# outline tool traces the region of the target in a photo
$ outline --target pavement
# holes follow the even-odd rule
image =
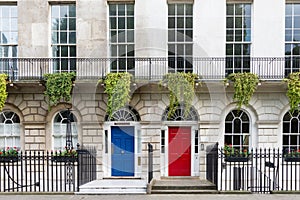
[[[16,195],[10,194],[6,195],[4,194],[0,194],[0,200],[59,200],[239,200],[243,199],[248,200],[290,200],[300,200],[300,194],[192,194],[188,194],[180,195],[182,194],[154,195],[155,194],[147,195],[58,195],[54,194],[40,195],[41,194],[30,195],[26,194],[22,195]]]

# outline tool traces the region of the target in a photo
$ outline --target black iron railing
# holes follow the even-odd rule
[[[236,72],[251,72],[257,74],[261,80],[281,80],[286,77],[292,72],[300,70],[300,59],[296,58],[267,58],[231,58],[211,57],[207,58],[201,57],[195,57],[190,60],[185,62],[190,62],[189,65],[183,65],[189,67],[184,67],[180,65],[178,60],[173,60],[170,58],[132,58],[130,64],[120,65],[122,64],[115,65],[115,63],[122,63],[123,58],[74,58],[70,59],[40,58],[0,58],[0,73],[4,73],[8,74],[11,81],[31,80],[39,80],[43,79],[43,75],[47,73],[65,72],[76,71],[76,79],[86,79],[84,80],[98,79],[106,76],[107,73],[112,72],[128,72],[134,75],[135,79],[151,80],[152,81],[161,80],[166,73],[183,72],[192,72],[198,74],[202,80],[221,80],[231,73]],[[69,63],[64,67],[63,63]]]
[[[33,151],[20,152],[18,156],[0,156],[0,192],[77,192],[80,185],[95,179],[95,156],[88,150],[83,150],[78,152],[78,156],[57,156],[54,152]]]
[[[148,144],[148,183],[150,183],[153,178],[153,145],[149,143]]]
[[[217,185],[218,177],[218,143],[211,145],[206,148],[206,179],[210,181],[216,185]]]
[[[269,193],[273,191],[300,191],[300,157],[289,157],[284,155],[280,149],[252,149],[247,157],[243,156],[230,157],[224,153],[223,149],[219,149],[220,175],[218,181],[219,190],[223,191],[238,190],[243,190],[258,193]]]

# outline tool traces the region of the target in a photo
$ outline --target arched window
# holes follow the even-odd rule
[[[105,116],[105,121],[140,121],[140,117],[137,111],[133,108],[129,106],[128,107],[124,107],[118,110],[113,113],[111,118],[110,119],[108,115]]]
[[[225,145],[231,145],[236,149],[242,150],[250,148],[249,147],[250,127],[250,121],[248,116],[244,111],[240,110],[233,110],[226,116],[225,123],[225,132],[224,141]]]
[[[1,148],[6,147],[15,147],[20,148],[20,120],[19,116],[15,113],[10,111],[5,111],[0,113],[0,146]]]
[[[162,119],[164,121],[198,121],[198,117],[197,112],[193,107],[191,107],[188,113],[189,114],[185,114],[185,106],[183,105],[179,105],[181,106],[178,106],[175,112],[170,117],[169,114],[169,107],[167,108],[163,114]]]
[[[286,113],[283,118],[283,149],[284,153],[289,153],[287,152],[295,151],[300,149],[300,113],[297,111],[292,112],[294,113],[288,112]]]
[[[76,145],[78,142],[78,138],[77,121],[76,117],[73,114],[73,113],[67,110],[63,110],[56,114],[53,121],[53,129],[52,138],[53,138],[52,142],[54,150],[61,150],[65,148],[66,144],[66,133],[68,117],[69,117],[71,124],[71,129],[72,137],[73,147],[76,147]]]

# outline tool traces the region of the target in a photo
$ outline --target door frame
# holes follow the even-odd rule
[[[142,137],[141,133],[140,124],[137,122],[105,122],[103,126],[103,138],[102,142],[103,150],[103,163],[102,161],[103,177],[111,178],[109,177],[116,177],[111,175],[111,169],[112,165],[111,162],[112,152],[111,145],[112,147],[111,136],[111,127],[114,126],[122,127],[123,126],[132,126],[134,129],[134,176],[132,177],[141,177],[142,171],[142,160],[141,162],[142,156]]]
[[[161,176],[164,177],[169,177],[169,166],[168,168],[169,161],[169,157],[168,159],[169,153],[169,127],[190,127],[191,129],[191,137],[190,142],[191,140],[191,175],[189,176],[200,176],[199,167],[199,152],[195,154],[195,145],[194,134],[197,129],[198,131],[198,123],[196,122],[186,122],[188,121],[176,122],[169,121],[164,124],[164,125],[161,130],[165,130],[165,152],[161,154]]]

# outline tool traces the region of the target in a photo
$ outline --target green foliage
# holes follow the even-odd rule
[[[228,76],[225,80],[225,82],[232,81],[233,81],[234,85],[234,98],[233,98],[237,103],[238,110],[240,110],[242,106],[243,105],[247,106],[252,96],[256,90],[257,89],[257,85],[259,82],[258,76],[255,74],[248,72],[244,73],[233,73]]]
[[[288,78],[284,79],[285,82],[287,82],[287,88],[288,86],[287,92],[286,94],[289,100],[290,106],[290,110],[292,114],[295,110],[299,110],[300,98],[300,72],[293,72],[295,73],[291,73]]]
[[[0,74],[0,110],[1,112],[5,104],[8,94],[6,90],[6,86],[7,82],[6,83],[7,77],[7,75],[5,74]]]
[[[16,147],[8,147],[0,150],[0,156],[18,156],[19,152],[18,148]]]
[[[175,112],[180,103],[183,103],[185,106],[185,111],[184,115],[186,116],[188,113],[192,104],[195,94],[194,87],[196,78],[197,79],[198,79],[198,75],[191,73],[178,72],[176,73],[169,73],[164,76],[162,81],[161,81],[160,85],[166,85],[169,91],[170,91],[169,100],[169,110],[168,117],[171,117]]]
[[[130,87],[132,75],[126,72],[121,72],[119,73],[110,73],[104,78],[105,90],[104,92],[108,95],[107,110],[109,117],[111,117],[113,113],[126,105],[130,100]],[[102,80],[98,81],[102,83]]]
[[[75,78],[75,74],[74,72],[68,73],[65,72],[63,73],[46,74],[44,75],[46,82],[46,89],[45,94],[48,98],[48,99],[49,111],[53,105],[54,106],[58,104],[60,100],[66,101],[67,102],[71,100],[72,82]]]

